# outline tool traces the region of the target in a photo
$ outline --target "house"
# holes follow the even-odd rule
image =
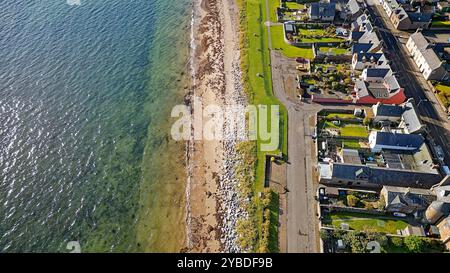
[[[312,4],[311,2],[309,9],[308,8],[308,13],[310,20],[315,21],[319,21],[330,22],[334,21],[334,20],[336,13],[336,4],[334,3],[317,2],[313,2]]]
[[[399,105],[391,105],[379,103],[376,104],[372,106],[372,110],[374,114],[374,117],[373,122],[375,123],[379,123],[384,121],[393,122],[399,122],[404,111],[403,107]]]
[[[409,99],[402,107],[403,107],[404,111],[401,117],[400,123],[398,127],[403,129],[404,133],[409,134],[415,134],[424,132],[425,128],[425,125],[421,123],[420,117],[416,108],[414,104],[413,99]]]
[[[433,191],[426,189],[403,187],[383,186],[383,187],[380,193],[385,203],[385,207],[386,211],[391,212],[399,212],[407,214],[411,214],[425,211],[428,207],[436,198]]]
[[[429,188],[433,185],[437,184],[442,179],[438,173],[418,171],[397,169],[365,165],[341,163],[318,163],[319,181],[321,184],[335,186],[360,187],[370,189],[380,189],[384,186],[410,187],[421,188]]]
[[[406,46],[411,56],[426,80],[438,80],[440,81],[445,79],[448,77],[446,69],[444,66],[444,63],[436,53],[421,32],[416,32],[411,35],[407,42]]]
[[[425,130],[425,125],[421,121],[420,117],[414,103],[414,99],[408,99],[408,101],[401,105],[389,105],[378,103],[372,107],[374,115],[373,123],[377,123],[388,122],[394,123],[398,123],[397,129],[401,129],[405,134],[421,133]]]
[[[376,68],[374,67],[389,68],[388,61],[383,53],[378,53],[364,52],[364,50],[361,46],[360,51],[354,53],[352,59],[352,70],[357,70],[361,71],[367,68]],[[360,49],[356,47],[353,49],[357,50]],[[364,45],[371,45],[369,44],[361,44]],[[369,49],[369,46],[364,47]]]
[[[436,224],[442,219],[450,215],[450,177],[448,174],[438,185],[433,187],[432,190],[436,193],[437,200],[433,201],[427,209],[425,213],[425,220],[430,224]]]
[[[347,4],[347,18],[352,21],[354,20],[363,14],[363,11],[362,4],[356,0],[349,0]]]
[[[361,104],[376,104],[380,102],[384,104],[402,104],[406,99],[403,88],[401,88],[396,78],[391,69],[383,68],[367,68],[363,70],[362,78],[355,81],[354,89],[352,95],[356,103]],[[387,65],[383,65],[380,67],[390,67]]]
[[[421,226],[414,226],[408,225],[405,229],[401,231],[402,235],[407,236],[413,236],[424,237],[426,236],[424,228]]]
[[[376,131],[372,131],[369,136],[369,144],[371,151],[375,153],[380,152],[383,150],[409,151],[417,151],[421,147],[424,142],[424,138],[418,134],[405,134],[388,132]]]
[[[406,98],[403,87],[395,90],[391,90],[389,86],[382,83],[370,82],[366,82],[358,78],[355,82],[354,89],[352,93],[353,101],[358,104],[363,104],[372,105],[380,102],[386,104],[400,104],[404,102]]]
[[[383,2],[383,7],[385,11],[389,18],[390,18],[392,14],[393,14],[395,10],[400,8],[400,7],[399,3],[395,0],[386,0],[384,1]]]

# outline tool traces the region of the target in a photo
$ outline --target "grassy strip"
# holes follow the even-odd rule
[[[240,233],[240,237],[247,236],[251,238],[256,233],[256,241],[253,245],[250,239],[244,239],[243,245],[247,245],[248,249],[257,250],[264,250],[261,247],[261,241],[264,236],[262,232],[263,220],[263,207],[256,193],[263,191],[264,187],[265,169],[264,171],[266,154],[287,154],[287,112],[284,106],[277,99],[273,94],[270,61],[270,53],[268,49],[268,36],[264,25],[267,15],[265,11],[264,0],[237,0],[240,13],[241,55],[241,64],[243,75],[243,83],[250,104],[257,105],[279,105],[280,109],[280,115],[279,134],[280,138],[278,150],[272,151],[262,151],[259,146],[264,142],[260,140],[256,141],[254,152],[256,155],[256,160],[254,180],[250,202],[248,206],[248,211],[252,219],[241,223],[239,230],[243,231],[245,226],[250,227],[255,226],[248,221],[255,223],[256,232],[250,232]],[[253,149],[245,149],[247,153]]]

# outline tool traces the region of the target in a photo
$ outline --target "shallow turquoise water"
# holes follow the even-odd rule
[[[156,201],[149,202],[141,200],[157,200],[159,191],[142,192],[143,186],[163,190],[157,177],[166,169],[147,166],[159,166],[163,162],[142,162],[144,151],[159,150],[168,143],[167,118],[169,109],[181,99],[182,73],[186,71],[187,52],[189,43],[190,0],[140,0],[129,1],[115,0],[81,0],[81,6],[69,6],[65,0],[51,1],[5,0],[0,11],[0,248],[0,252],[19,252],[66,251],[67,241],[79,241],[83,251],[125,251],[158,250],[137,241],[137,228],[142,218],[142,211],[152,211]],[[182,160],[176,160],[169,167],[182,169]],[[171,146],[177,158],[182,154],[180,146]],[[182,191],[183,179],[177,176],[176,184]]]

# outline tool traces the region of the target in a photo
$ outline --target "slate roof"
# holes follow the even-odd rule
[[[349,0],[348,5],[347,3],[350,12],[352,15],[357,14],[359,11],[360,13],[361,7],[358,1],[356,0]]]
[[[336,5],[335,3],[331,3],[313,2],[315,3],[311,3],[310,10],[311,16],[324,17],[334,17],[335,15],[336,9]]]
[[[361,38],[364,33],[365,32],[357,31],[352,31],[350,37],[352,41],[357,41]]]
[[[390,69],[384,68],[367,68],[365,69],[366,71],[367,77],[384,78],[389,73]]]
[[[428,206],[431,202],[435,200],[436,198],[432,191],[426,189],[403,187],[385,186],[387,194],[387,200],[386,200],[388,204],[394,204],[399,203],[407,205],[418,205],[424,208]]]
[[[362,52],[357,52],[357,60],[360,61],[364,60],[365,59],[366,61],[370,61],[372,60],[377,61],[384,55],[381,53],[371,53],[367,52],[361,53]]]
[[[422,53],[424,58],[427,62],[431,69],[435,69],[441,66],[442,63],[440,59],[433,49],[430,48],[425,50]]]
[[[364,165],[356,165],[341,163],[334,163],[332,166],[332,177],[336,180],[341,179],[346,182],[345,180],[352,180],[376,184],[381,187],[382,185],[404,187],[429,188],[438,183],[442,178],[437,174],[394,169],[378,167],[372,167]]]
[[[367,43],[354,43],[352,47],[352,53],[365,53],[369,51],[373,46],[373,44]]]
[[[404,112],[402,116],[404,122],[409,132],[415,132],[421,129],[423,126],[420,120],[420,118],[412,102],[406,102],[404,106]]]
[[[415,46],[421,51],[426,49],[429,45],[429,43],[426,39],[421,32],[416,32],[410,35],[410,39],[414,42]]]
[[[403,107],[395,105],[388,105],[382,104],[378,104],[375,107],[378,109],[376,110],[377,116],[382,116],[397,117],[401,117],[404,111]]]
[[[424,139],[421,135],[417,134],[401,134],[388,132],[384,132],[378,131],[379,132],[375,132],[376,136],[375,140],[376,144],[381,145],[403,147],[410,147],[414,148],[419,149],[422,144],[424,143]]]
[[[409,12],[408,14],[407,12],[409,19],[413,22],[430,22],[432,18],[432,14],[430,13]]]

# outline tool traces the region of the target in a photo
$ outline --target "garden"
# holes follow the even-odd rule
[[[300,43],[312,43],[323,42],[327,43],[336,42],[345,42],[345,40],[337,36],[336,31],[336,27],[332,26],[329,26],[325,28],[317,27],[312,27],[309,25],[301,24],[296,25],[297,31],[297,35],[288,34],[286,38],[290,41]]]
[[[399,219],[383,216],[374,215],[370,214],[347,212],[333,212],[322,216],[324,217],[322,221],[323,225],[326,226],[333,227],[337,229],[341,229],[341,224],[347,224],[351,230],[359,231],[372,232],[376,232],[388,234],[397,234],[397,230],[402,230],[409,226],[407,222]]]
[[[435,87],[437,91],[437,95],[441,102],[445,107],[450,107],[450,84],[446,84],[442,83],[441,84],[437,84]]]
[[[384,234],[375,232],[344,231],[340,230],[330,230],[322,229],[320,232],[320,236],[324,243],[324,252],[338,252],[340,251],[352,253],[366,253],[374,251],[373,247],[369,247],[369,242],[377,242],[380,247],[379,252],[384,253],[441,253],[446,251],[441,241],[425,237],[411,236],[406,237],[394,236],[388,236]],[[341,239],[345,247],[341,250],[337,250],[337,241]]]

